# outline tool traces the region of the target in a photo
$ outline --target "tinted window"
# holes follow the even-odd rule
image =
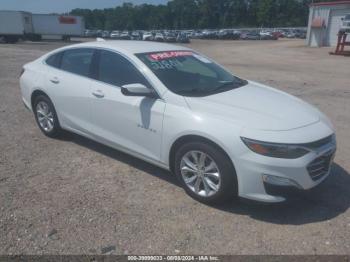
[[[227,91],[247,85],[247,81],[237,78],[212,61],[205,57],[190,51],[164,51],[166,52],[149,53],[137,54],[137,57],[143,61],[163,83],[168,88],[175,93],[186,96],[204,96]]]
[[[52,55],[46,59],[46,63],[51,66],[58,68],[60,64],[60,60],[62,55],[62,52],[58,53]]]
[[[63,55],[61,65],[61,69],[73,73],[85,76],[89,76],[90,68],[91,63],[94,51],[93,49],[73,49],[69,50],[65,50]]]
[[[125,58],[113,52],[102,50],[100,53],[99,65],[97,71],[97,76],[99,80],[110,84],[118,86],[122,86],[127,84],[140,83],[149,86],[147,81],[134,65]]]

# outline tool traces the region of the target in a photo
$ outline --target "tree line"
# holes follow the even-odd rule
[[[309,5],[313,0],[172,0],[163,5],[154,5],[148,4],[134,5],[130,2],[114,8],[98,9],[74,9],[69,14],[84,16],[87,29],[115,30],[139,30],[168,29],[204,29],[224,28],[247,27],[287,27],[306,26],[308,17]],[[320,2],[316,0],[312,2]]]

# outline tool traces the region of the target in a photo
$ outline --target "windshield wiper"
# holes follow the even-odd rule
[[[205,96],[211,93],[211,91],[206,90],[199,88],[190,88],[192,89],[182,90],[177,91],[178,94],[185,96],[191,96],[198,97]]]
[[[213,94],[224,88],[228,86],[232,86],[233,87],[229,89],[232,89],[237,88],[247,84],[248,82],[245,80],[237,79],[235,79],[231,81],[220,81],[221,84],[218,86],[212,89],[208,88],[207,89],[199,88],[191,88],[189,89],[177,90],[177,93],[183,95],[199,96],[203,96]]]
[[[213,89],[211,91],[213,92],[221,89],[227,86],[233,85],[234,83],[233,79],[232,81],[220,81],[221,84]]]
[[[203,90],[198,88],[190,88],[192,89],[181,90],[177,91],[181,93],[187,93],[185,94],[190,93],[196,93],[203,92]]]
[[[248,82],[244,80],[233,80],[231,81],[220,81],[221,85],[218,86],[211,90],[211,92],[214,92],[219,90],[225,87],[230,86],[231,86],[232,84],[233,88],[237,88],[242,86],[246,84]]]

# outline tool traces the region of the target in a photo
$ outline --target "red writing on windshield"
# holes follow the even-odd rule
[[[149,59],[150,58],[155,61],[158,61],[166,59],[178,57],[185,56],[191,56],[194,54],[190,51],[170,51],[168,52],[154,53],[149,55]]]

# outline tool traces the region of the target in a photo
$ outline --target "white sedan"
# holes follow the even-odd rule
[[[187,193],[197,200],[208,203],[218,203],[238,196],[249,199],[267,202],[279,202],[285,200],[286,189],[307,190],[321,183],[329,174],[336,147],[334,128],[326,116],[312,106],[293,96],[258,83],[239,78],[205,56],[188,48],[166,44],[131,41],[100,41],[73,45],[55,50],[24,66],[20,79],[21,90],[25,106],[33,112],[39,128],[47,137],[57,137],[64,129],[76,133],[132,155],[175,173]]]

